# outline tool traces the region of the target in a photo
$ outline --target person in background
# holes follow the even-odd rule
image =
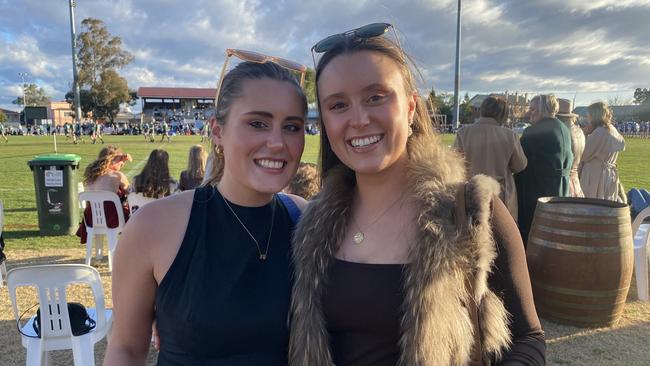
[[[493,179],[480,174],[467,182],[462,157],[442,144],[433,127],[423,99],[419,97],[408,59],[396,41],[383,35],[393,27],[385,23],[373,23],[359,28],[330,36],[317,43],[311,50],[321,55],[315,70],[315,82],[320,119],[320,161],[322,189],[310,202],[299,223],[293,240],[294,282],[290,322],[289,364],[293,366],[366,365],[468,365],[473,360],[497,360],[503,364],[542,365],[545,361],[545,340],[535,309],[523,246],[515,223],[504,204],[497,197],[500,185]]]
[[[94,122],[91,127],[92,128],[91,135],[91,140],[93,145],[97,142],[97,139],[100,139],[101,143],[104,144],[104,142],[102,134],[102,126],[99,122]]]
[[[519,141],[519,137],[513,130],[502,127],[507,118],[507,106],[505,100],[490,95],[482,103],[480,107],[480,118],[473,124],[463,126],[457,133],[453,148],[463,154],[468,165],[470,177],[479,174],[485,174],[494,178],[498,181],[501,187],[500,197],[516,221],[518,216],[517,195],[513,174],[521,171],[527,166],[527,160]]]
[[[312,163],[301,162],[297,171],[287,187],[285,188],[284,192],[296,195],[308,200],[312,199],[320,190],[319,184],[320,180],[318,169],[316,165]]]
[[[169,125],[166,120],[163,120],[162,125],[162,136],[160,142],[163,142],[166,137],[167,141],[167,142],[171,142],[170,130]]]
[[[549,196],[556,196],[565,197],[569,195],[570,173],[573,161],[571,138],[571,132],[567,126],[555,117],[559,109],[558,101],[555,95],[538,95],[531,99],[527,114],[532,125],[524,130],[520,140],[524,152],[528,160],[527,168],[515,175],[519,210],[518,214],[519,218],[518,222],[524,245],[526,245],[538,198]]]
[[[650,192],[643,188],[632,188],[628,193],[628,201],[630,205],[630,209],[633,220],[641,211],[650,206]]]
[[[169,155],[164,149],[155,149],[151,151],[147,161],[140,174],[136,175],[133,179],[132,192],[142,194],[144,197],[156,199],[168,196],[176,192],[178,188],[178,183],[170,177],[168,164],[169,160]]]
[[[558,98],[559,109],[556,117],[566,125],[570,129],[571,135],[571,145],[573,156],[573,161],[570,173],[569,194],[570,197],[585,197],[581,186],[578,170],[583,152],[585,147],[585,136],[583,131],[577,123],[578,115],[573,113],[573,108],[572,103],[569,99]]]
[[[585,197],[624,202],[625,193],[620,191],[620,183],[616,163],[619,153],[625,150],[625,143],[624,139],[612,124],[614,119],[611,110],[605,102],[597,102],[589,105],[587,117],[588,124],[586,128],[587,137],[580,168],[580,181]]]
[[[8,143],[7,133],[8,135],[8,133],[4,123],[0,122],[0,136],[4,139],[5,143]]]
[[[207,153],[202,145],[195,145],[190,148],[188,160],[187,169],[181,172],[179,182],[179,190],[184,191],[184,190],[193,189],[200,185],[205,175],[205,170],[207,157]]]
[[[85,191],[107,191],[116,193],[121,202],[125,220],[128,220],[130,211],[126,199],[129,187],[129,181],[125,174],[120,171],[126,162],[132,161],[131,155],[121,152],[123,151],[113,145],[108,145],[100,151],[96,160],[88,165],[85,170],[83,183]],[[76,233],[80,238],[82,244],[87,243],[87,238],[86,225],[92,228],[92,210],[90,205],[86,205],[83,216],[84,221],[80,223],[79,227]],[[104,207],[107,225],[110,229],[118,226],[118,218],[116,210],[112,202],[105,202]]]

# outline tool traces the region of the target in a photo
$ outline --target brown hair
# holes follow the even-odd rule
[[[588,112],[591,117],[591,125],[595,127],[606,127],[611,126],[613,120],[613,116],[612,112],[610,108],[606,103],[602,102],[598,102],[591,104],[588,108]]]
[[[193,180],[201,179],[204,178],[207,155],[206,151],[202,145],[195,145],[190,148],[189,153],[187,169],[186,171],[189,178]]]
[[[300,196],[307,200],[309,200],[319,192],[319,174],[316,164],[308,163],[301,162],[296,173],[289,183],[286,192]]]
[[[224,76],[216,102],[215,116],[217,124],[224,126],[228,117],[232,103],[239,98],[243,96],[243,85],[245,81],[267,78],[278,81],[291,83],[294,86],[303,106],[303,112],[306,117],[307,111],[307,100],[304,92],[295,76],[288,70],[272,62],[258,63],[245,61],[239,64]],[[216,146],[212,146],[210,150],[211,157],[209,160],[212,166],[206,169],[210,175],[204,178],[202,185],[215,185],[221,178],[224,170],[225,160],[222,151]],[[271,90],[269,97],[272,97]]]
[[[488,96],[482,103],[480,107],[480,113],[481,117],[486,117],[495,119],[501,126],[506,120],[508,115],[508,110],[506,101],[502,98],[500,98],[493,96]]]
[[[318,82],[323,71],[330,62],[339,55],[350,54],[363,51],[371,51],[385,56],[394,61],[402,74],[406,93],[408,94],[417,92],[415,81],[409,65],[409,58],[397,43],[385,37],[376,37],[364,39],[360,39],[349,37],[323,54],[316,67],[316,95],[320,118],[320,151],[319,162],[321,170],[321,179],[325,179],[329,170],[336,166],[344,166],[331,147],[323,121],[322,110],[318,94]],[[407,143],[407,152],[410,152],[411,138],[423,135],[432,136],[437,136],[433,128],[431,119],[423,98],[416,98],[416,107],[412,125],[413,133]],[[351,169],[345,167],[351,173]]]
[[[111,166],[115,160],[120,159],[123,153],[117,149],[112,151],[100,152],[100,156],[94,161],[87,166],[84,172],[84,177],[83,184],[87,186],[91,184],[98,178],[106,174],[111,171]]]
[[[159,198],[167,196],[171,194],[170,185],[173,181],[170,176],[168,164],[169,156],[165,150],[161,149],[152,150],[144,167],[141,173],[134,177],[134,189],[136,193],[141,193],[146,197],[155,198]]]

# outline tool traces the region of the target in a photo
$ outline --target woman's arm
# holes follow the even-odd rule
[[[149,218],[144,215],[134,215],[126,226],[121,236],[115,251],[112,276],[113,312],[114,318],[111,336],[104,361],[104,365],[145,365],[151,336],[151,326],[154,316],[154,300],[157,284],[153,275],[153,265],[148,246],[151,227]]]
[[[148,354],[154,317],[154,306],[157,287],[168,271],[179,250],[187,228],[194,199],[194,189],[151,202],[137,210],[125,227],[116,249],[113,267],[113,297],[114,313],[113,329],[103,365],[144,365]]]
[[[528,161],[520,142],[518,137],[515,133],[514,138],[514,149],[509,163],[509,167],[512,173],[517,173],[525,169],[528,163]]]
[[[513,341],[511,349],[505,354],[499,365],[545,365],[545,358],[546,348],[544,334],[536,312],[523,243],[516,225],[504,204],[498,199],[493,199],[492,223],[493,233],[497,248],[497,257],[495,261],[493,270],[488,279],[490,288],[502,299],[507,310],[512,315],[510,329],[512,333]]]

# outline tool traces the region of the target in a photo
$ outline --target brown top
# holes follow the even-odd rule
[[[396,365],[399,358],[399,321],[401,317],[401,304],[404,296],[401,285],[403,264],[365,264],[336,260],[330,268],[329,279],[324,291],[323,308],[330,337],[333,360],[337,366]],[[523,245],[517,227],[505,206],[498,199],[494,204],[492,223],[498,254],[488,281],[490,289],[502,298],[506,308],[512,316],[511,330],[514,344],[499,364],[504,365],[545,365],[545,339],[534,305]]]

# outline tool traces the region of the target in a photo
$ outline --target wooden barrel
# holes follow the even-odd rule
[[[629,208],[626,204],[606,200],[583,198],[544,197],[538,200],[526,251],[534,298],[538,314],[553,321],[587,327],[611,326],[620,319],[629,289],[633,268],[633,244]]]

